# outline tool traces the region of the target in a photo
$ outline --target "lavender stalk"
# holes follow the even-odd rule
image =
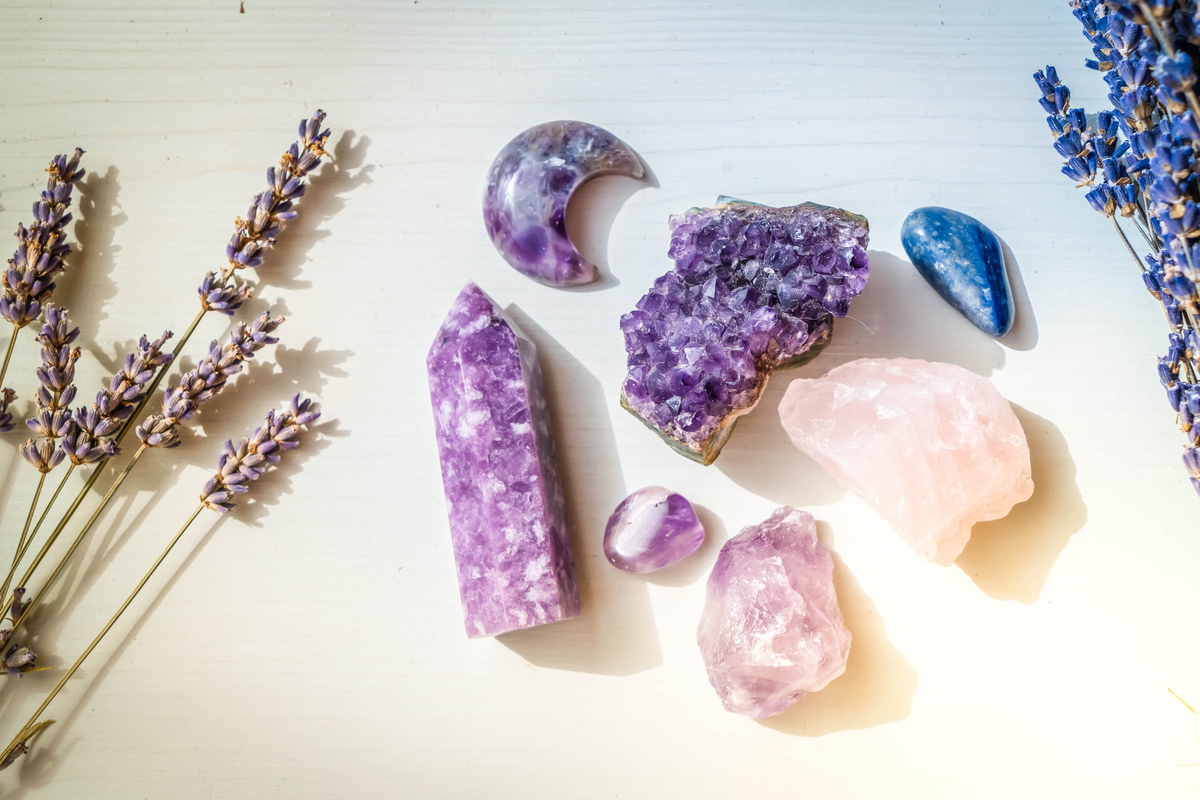
[[[14,623],[14,631],[46,594],[115,494],[144,453],[155,448],[170,448],[179,445],[178,427],[180,423],[191,418],[203,403],[222,390],[230,378],[240,372],[245,362],[263,348],[278,341],[272,334],[283,321],[282,317],[272,318],[268,312],[263,312],[250,326],[239,323],[223,347],[213,342],[208,353],[193,370],[183,376],[178,386],[166,392],[161,413],[148,417],[136,430],[142,444],[106,493],[55,568],[29,603],[25,611]],[[66,524],[69,516],[58,524],[22,578],[21,587],[27,587],[29,578],[36,569]]]
[[[65,268],[64,261],[71,248],[66,242],[65,227],[73,217],[68,211],[73,187],[86,173],[77,166],[84,151],[76,149],[72,157],[58,155],[51,161],[47,171],[50,177],[39,201],[33,205],[34,221],[28,229],[19,224],[17,230],[18,246],[0,280],[0,317],[12,323],[13,329],[4,361],[0,369],[0,386],[6,374],[17,335],[21,329],[40,316],[42,307],[55,287],[53,278]]]
[[[28,751],[30,740],[55,720],[37,721],[85,660],[121,617],[201,512],[207,507],[222,514],[232,509],[234,496],[247,492],[250,484],[280,461],[283,452],[298,446],[297,435],[320,415],[317,405],[296,395],[288,409],[282,412],[270,411],[264,424],[235,447],[231,442],[226,442],[216,473],[206,484],[201,494],[201,501],[176,534],[115,613],[56,684],[0,755],[0,770],[7,768]]]
[[[169,356],[172,360],[179,355],[206,314],[212,310],[231,316],[249,296],[250,290],[246,280],[229,282],[237,270],[261,266],[264,252],[272,247],[287,223],[297,216],[296,205],[306,190],[308,177],[321,163],[330,131],[321,127],[326,115],[321,109],[310,117],[300,122],[297,141],[284,153],[278,165],[267,170],[268,188],[255,196],[245,219],[236,218],[234,233],[226,248],[227,265],[219,273],[211,272],[204,276],[199,291],[201,308]],[[98,479],[110,456],[106,455],[98,463],[22,579],[25,586],[47,551],[67,524]],[[114,447],[118,446],[131,429],[167,372],[164,365],[144,389],[136,406],[128,413],[121,428],[111,440]],[[111,496],[111,492],[105,495],[97,512],[102,511]],[[118,485],[127,472],[132,462],[118,478]],[[59,496],[56,491],[47,510]],[[76,465],[73,461],[64,482]],[[95,513],[84,530],[94,522]],[[0,424],[4,408],[0,405]],[[142,447],[135,455],[134,462],[142,451]]]

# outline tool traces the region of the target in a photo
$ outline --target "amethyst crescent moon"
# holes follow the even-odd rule
[[[483,206],[485,226],[494,245],[507,262],[524,275],[555,287],[585,284],[597,279],[597,267],[579,254],[567,234],[565,218],[567,203],[578,185],[600,174],[619,174],[641,179],[645,171],[635,151],[614,135],[594,125],[576,121],[554,121],[532,127],[511,140],[496,157],[489,171]]]

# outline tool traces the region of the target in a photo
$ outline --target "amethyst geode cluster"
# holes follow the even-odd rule
[[[622,405],[659,433],[676,451],[707,465],[716,459],[738,416],[754,408],[774,368],[803,361],[830,339],[832,317],[846,316],[851,300],[865,287],[869,272],[867,255],[868,229],[865,217],[812,203],[779,209],[720,198],[717,208],[697,209],[671,217],[672,238],[668,255],[676,262],[673,270],[660,277],[632,311],[620,318],[628,356],[628,372],[622,388]]]

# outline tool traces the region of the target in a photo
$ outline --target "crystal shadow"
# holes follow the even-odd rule
[[[538,667],[613,675],[629,675],[649,669],[663,663],[646,583],[632,580],[609,564],[602,550],[604,527],[614,507],[628,495],[602,386],[592,373],[518,307],[510,305],[504,311],[536,343],[541,364],[565,500],[582,606],[581,616],[548,625],[498,635],[497,641]]]
[[[993,598],[1031,604],[1039,598],[1051,568],[1072,534],[1081,529],[1087,519],[1087,509],[1076,481],[1076,468],[1063,435],[1054,424],[1014,403],[1010,403],[1022,426],[1029,444],[1034,492],[1029,501],[1016,505],[1005,518],[975,524],[969,543],[955,563],[987,594]]]
[[[566,208],[566,225],[569,237],[581,255],[597,266],[599,278],[588,284],[566,288],[578,292],[600,291],[620,285],[620,281],[614,273],[608,260],[608,242],[615,219],[628,200],[636,193],[646,188],[659,188],[660,184],[644,158],[641,162],[644,172],[643,178],[635,178],[619,175],[600,175],[585,182],[576,189]]]
[[[820,691],[809,693],[781,714],[757,721],[763,726],[789,735],[819,737],[840,731],[862,729],[899,721],[909,717],[918,682],[917,672],[889,640],[883,623],[874,605],[835,550],[830,546],[834,564],[833,579],[844,621],[853,636],[845,672]],[[820,541],[829,545],[830,533],[828,523],[817,521]]]

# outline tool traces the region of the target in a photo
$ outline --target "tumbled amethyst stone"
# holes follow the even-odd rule
[[[648,572],[663,568],[679,561],[696,551],[704,541],[705,532],[689,500],[658,485],[637,490],[620,503],[610,517],[606,528],[603,545],[606,557],[617,568],[630,572]]]
[[[614,173],[640,179],[645,171],[636,153],[616,136],[594,125],[576,121],[557,121],[537,125],[518,135],[503,148],[489,169],[483,207],[485,226],[494,246],[511,266],[531,278],[557,287],[590,283],[598,277],[597,268],[577,252],[566,231],[566,207],[577,186],[595,175]]]
[[[452,306],[428,353],[427,368],[444,486],[466,630],[469,637],[488,636],[578,616],[581,604],[569,543],[561,485],[540,368],[535,346],[474,283],[468,283]]]
[[[672,237],[668,254],[675,262],[674,269],[657,279],[635,308],[620,319],[629,362],[620,402],[679,452],[706,465],[715,460],[739,416],[754,408],[773,369],[806,360],[830,339],[832,318],[846,316],[851,299],[864,289],[869,273],[867,219],[848,212],[811,203],[777,209],[720,197],[717,208],[696,209],[670,218]]]

